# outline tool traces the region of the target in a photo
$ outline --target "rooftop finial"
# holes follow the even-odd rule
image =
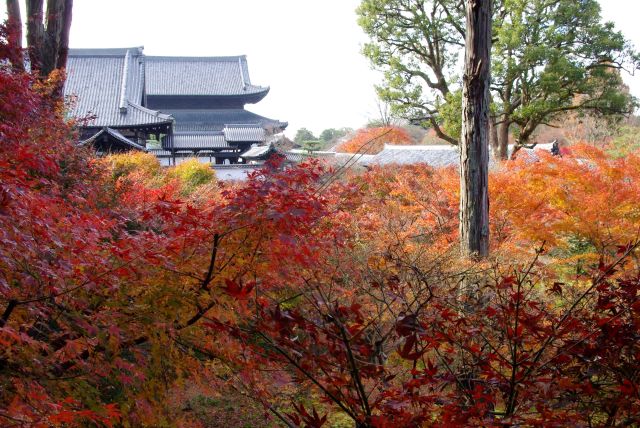
[[[243,90],[246,90],[247,86],[247,83],[245,77],[244,70],[242,62],[242,57],[240,57],[239,56],[238,61],[242,82],[243,86]]]
[[[128,75],[129,64],[130,58],[130,50],[127,50],[125,56],[123,68],[122,72],[122,76],[120,92],[119,106],[120,112],[126,114],[127,112],[127,100],[126,95]]]

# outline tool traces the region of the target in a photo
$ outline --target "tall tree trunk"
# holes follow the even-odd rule
[[[42,57],[42,62],[41,75],[46,76],[52,71],[56,69],[65,67],[68,48],[68,40],[71,21],[71,16],[72,0],[47,0],[47,13],[44,51]],[[64,58],[60,58],[62,53]]]
[[[24,70],[24,60],[22,52],[22,23],[20,9],[18,0],[6,0],[8,20],[7,18],[8,42],[10,49],[10,57],[9,59],[14,70],[19,71]]]
[[[460,153],[460,229],[461,251],[463,255],[475,258],[483,258],[488,255],[489,243],[488,153],[489,130],[489,103],[491,32],[491,0],[467,0],[466,9],[467,22],[466,27],[466,41],[465,64],[463,79],[462,130]]]
[[[32,69],[38,70],[40,77],[46,78],[53,70],[65,67],[68,53],[69,34],[71,23],[73,0],[47,0],[46,21],[44,15],[44,0],[27,0],[27,40],[31,65]]]
[[[26,0],[27,30],[27,44],[31,70],[42,70],[42,57],[44,50],[44,39],[45,35],[44,18],[44,4],[43,0]]]
[[[68,53],[69,36],[72,14],[73,0],[47,0],[45,21],[44,0],[26,0],[28,54],[32,71],[36,71],[40,77],[45,80],[55,69],[65,69]],[[61,98],[63,94],[64,79],[58,79],[52,93],[54,97]]]
[[[57,49],[57,56],[56,68],[61,69],[66,68],[67,58],[68,58],[70,30],[72,19],[73,0],[64,0],[65,4],[64,9],[64,14],[62,17],[62,28],[60,34],[60,40]]]
[[[491,154],[494,159],[500,159],[499,154],[500,156],[499,147],[500,149],[498,134],[498,126],[496,123],[496,117],[491,114],[489,125],[490,132],[489,143]]]
[[[506,115],[501,115],[500,122],[497,127],[498,129],[498,142],[499,148],[498,152],[500,160],[507,160],[509,155],[508,151],[509,137],[509,128],[510,124]]]

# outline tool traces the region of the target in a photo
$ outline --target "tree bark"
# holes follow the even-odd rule
[[[466,11],[467,16],[465,66],[463,77],[462,131],[460,151],[460,235],[461,253],[465,256],[479,259],[488,256],[489,244],[488,154],[489,127],[491,26],[491,0],[467,0]]]
[[[496,123],[496,117],[492,115],[489,122],[490,132],[489,147],[490,145],[491,154],[494,159],[500,159],[499,154],[500,154],[499,150],[500,148],[498,134],[498,126]]]
[[[69,38],[72,19],[73,0],[64,0],[65,5],[64,8],[64,14],[62,17],[62,28],[60,34],[60,40],[58,47],[56,68],[61,69],[66,68],[69,48]]]
[[[7,10],[7,23],[9,51],[11,56],[9,59],[14,70],[19,71],[24,71],[24,60],[22,50],[22,23],[19,2],[18,0],[6,0]]]
[[[26,0],[27,30],[27,44],[31,70],[41,70],[42,64],[42,56],[44,49],[44,36],[45,32],[44,23],[44,4],[43,0]]]
[[[509,128],[510,124],[506,115],[502,115],[498,127],[498,142],[499,148],[498,153],[500,160],[507,160],[509,155],[508,151],[509,137]]]
[[[71,23],[73,0],[47,0],[46,22],[44,15],[44,0],[26,0],[27,24],[27,40],[29,51],[29,57],[32,70],[38,70],[40,77],[45,78],[55,69],[65,68],[68,52],[69,35]]]
[[[71,14],[72,0],[47,0],[47,7],[46,31],[45,35],[44,52],[42,58],[42,64],[41,75],[46,76],[52,71],[56,69],[65,67],[68,48],[68,40],[71,21]]]

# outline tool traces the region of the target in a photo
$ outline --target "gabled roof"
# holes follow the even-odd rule
[[[138,145],[111,128],[139,128],[144,126],[165,125],[172,128],[163,144],[163,149],[195,151],[232,148],[237,149],[237,143],[264,142],[268,134],[281,132],[288,124],[252,113],[241,108],[229,109],[197,108],[203,106],[230,106],[260,101],[267,93],[270,88],[252,85],[245,56],[219,57],[146,57],[142,47],[116,49],[70,49],[68,58],[65,96],[77,95],[77,99],[71,110],[72,115],[79,118],[93,117],[85,123],[84,128],[103,128],[93,138],[106,132],[113,138],[128,140],[127,146]],[[143,107],[143,104],[156,106],[185,105],[191,108],[158,111]],[[154,127],[155,133],[160,128]]]
[[[207,57],[180,57],[146,56],[146,95],[151,96],[234,96],[261,95],[257,101],[268,94],[269,88],[253,85],[250,80],[246,56]]]
[[[67,76],[64,89],[65,96],[77,97],[72,104],[70,115],[81,118],[96,116],[85,125],[91,127],[121,127],[159,124],[172,122],[171,116],[141,106],[144,87],[144,63],[141,48],[127,48],[123,49],[70,49],[66,68]]]
[[[99,138],[104,135],[106,135],[125,145],[137,150],[146,151],[146,148],[134,142],[126,137],[116,130],[108,127],[104,127],[99,131],[95,134],[88,138],[84,140],[79,142],[78,145],[86,145],[94,143]]]
[[[245,152],[240,155],[243,159],[258,159],[263,158],[275,149],[271,143],[266,145],[253,145]]]

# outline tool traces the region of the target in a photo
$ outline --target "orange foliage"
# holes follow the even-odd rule
[[[596,260],[603,251],[615,251],[617,246],[625,245],[638,239],[640,232],[640,159],[636,154],[620,159],[610,159],[604,152],[591,146],[579,145],[571,147],[571,153],[560,158],[541,152],[536,154],[537,160],[524,155],[515,161],[506,163],[503,169],[490,175],[491,213],[493,241],[499,244],[531,248],[545,242],[547,246],[555,248],[554,255],[568,258],[578,254],[583,259]]]
[[[348,229],[355,232],[369,247],[373,252],[383,252],[390,247],[408,252],[417,252],[421,248],[428,247],[430,255],[439,255],[450,250],[452,245],[457,245],[457,214],[458,210],[457,193],[457,171],[453,168],[434,169],[425,165],[410,165],[402,167],[396,166],[375,167],[368,173],[352,179],[350,185],[334,189],[341,201],[340,208],[348,213],[348,219],[341,219]],[[351,194],[353,185],[357,191]]]
[[[537,152],[533,155],[522,154],[514,161],[506,162],[490,173],[491,221],[492,250],[496,256],[504,256],[513,260],[521,256],[528,257],[533,249],[543,245],[553,249],[552,255],[555,262],[569,263],[595,261],[603,251],[610,252],[640,238],[640,164],[640,158],[637,154],[615,160],[599,149],[587,145],[576,145],[561,158],[544,152]],[[350,227],[372,242],[389,244],[389,240],[413,242],[405,238],[419,236],[410,246],[419,249],[428,246],[430,251],[447,250],[457,245],[458,197],[458,174],[454,168],[434,169],[423,165],[413,166],[375,168],[366,174],[352,179],[349,185],[358,187],[353,195],[343,196],[342,206],[360,204],[350,212]],[[333,192],[346,191],[350,186],[337,187]]]
[[[385,144],[403,145],[414,144],[407,131],[402,128],[393,126],[386,127],[366,128],[358,130],[355,136],[341,145],[337,149],[338,152],[369,154],[374,154],[378,153],[383,149]]]
[[[575,146],[562,158],[542,153],[506,163],[490,177],[493,261],[480,266],[462,266],[457,257],[458,175],[454,168],[436,169],[421,165],[379,168],[326,187],[328,172],[316,162],[285,168],[273,162],[233,188],[215,184],[209,170],[197,164],[167,171],[146,155],[128,155],[102,163],[72,143],[70,128],[31,77],[0,67],[0,272],[0,426],[211,426],[191,397],[215,396],[219,383],[255,400],[292,426],[321,427],[328,419],[307,405],[333,406],[362,427],[405,426],[596,426],[607,419],[607,426],[640,423],[639,374],[640,278],[613,278],[624,265],[609,261],[621,254],[634,261],[640,226],[640,156],[614,160],[592,147]],[[341,149],[372,153],[386,142],[409,144],[409,136],[399,127],[363,130]],[[541,272],[580,264],[585,265],[576,284],[549,283]],[[481,275],[482,308],[459,293],[459,282]],[[537,253],[528,268],[522,268],[522,256],[543,243],[549,251]]]

